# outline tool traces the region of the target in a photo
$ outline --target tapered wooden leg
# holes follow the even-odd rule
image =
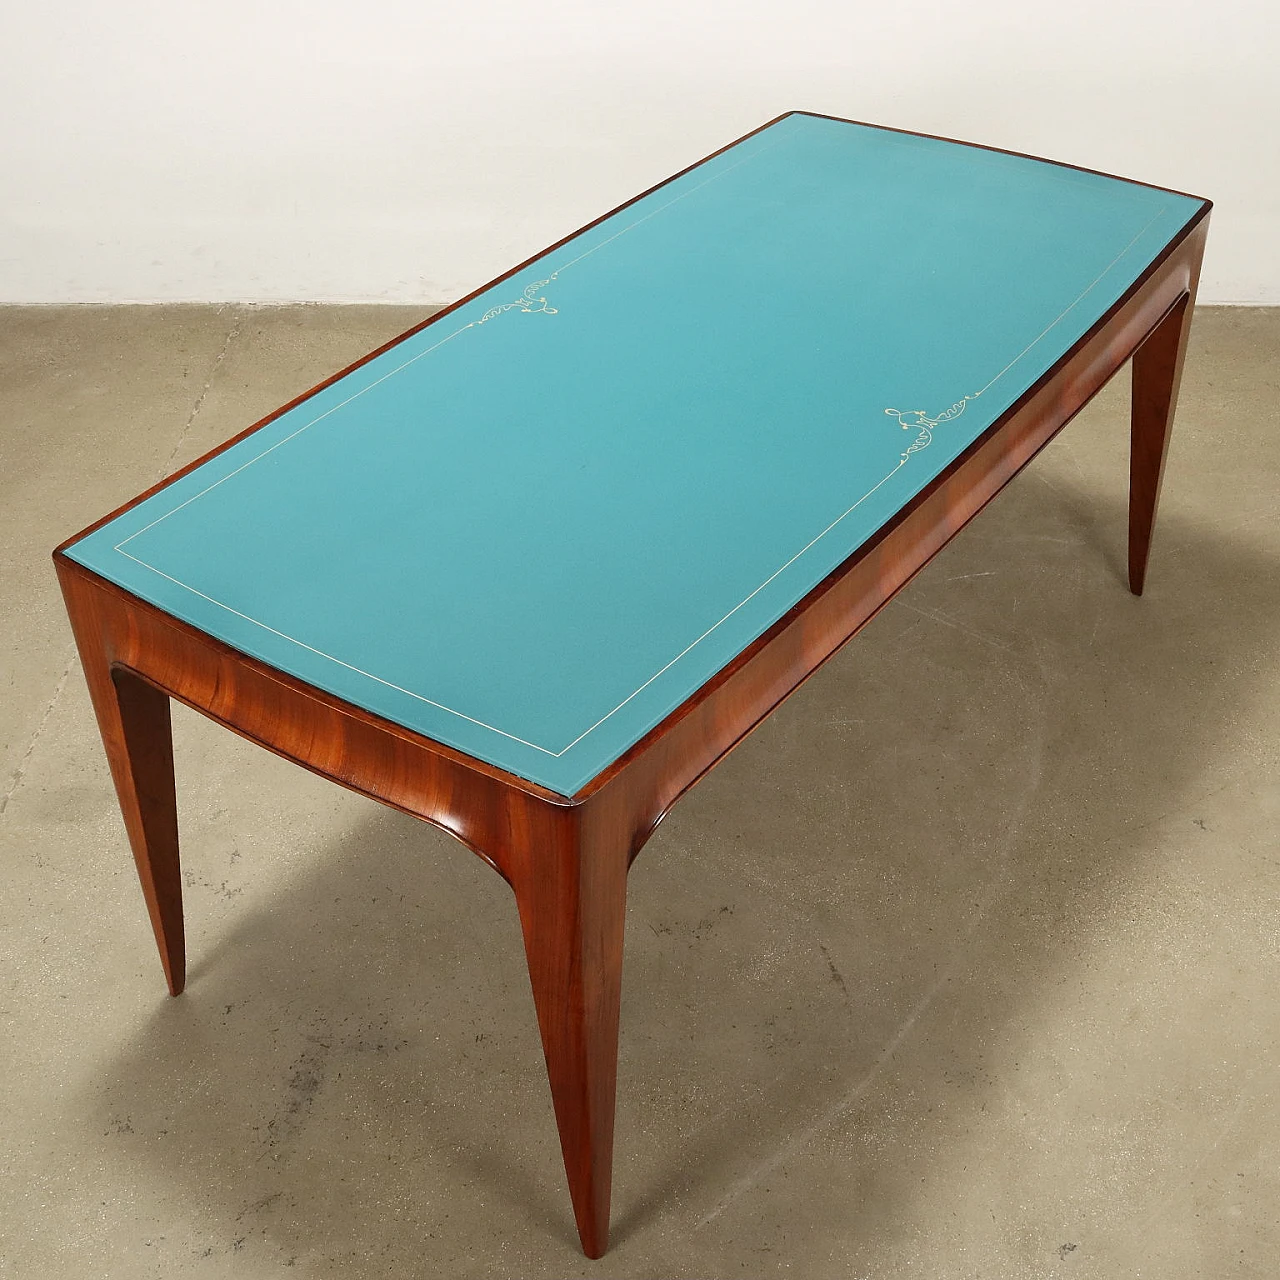
[[[1151,541],[1193,309],[1193,294],[1184,294],[1140,346],[1133,357],[1132,377],[1131,462],[1129,520],[1129,582],[1132,593],[1142,595]]]
[[[124,668],[111,666],[91,596],[64,575],[63,586],[72,625],[170,993],[177,996],[185,985],[185,949],[169,697]]]
[[[572,1202],[583,1249],[593,1259],[604,1255],[608,1241],[627,859],[625,848],[596,847],[571,817],[549,824],[549,845],[532,853],[529,872],[514,881],[534,997]]]

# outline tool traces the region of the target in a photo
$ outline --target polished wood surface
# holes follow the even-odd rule
[[[1005,414],[894,519],[719,673],[574,797],[559,795],[333,697],[224,645],[100,578],[57,550],[55,561],[171,992],[183,986],[182,911],[168,698],[177,699],[311,771],[449,831],[498,870],[514,890],[575,1216],[585,1253],[598,1258],[607,1247],[627,867],[671,805],[860,629],[1043,447],[1135,352],[1130,570],[1132,588],[1140,593],[1208,220],[1208,206],[1117,303]]]
[[[1174,304],[1134,355],[1132,373],[1131,443],[1128,568],[1130,588],[1136,596],[1143,593],[1152,536],[1190,328],[1196,282],[1193,277],[1188,290]]]
[[[63,576],[64,592],[77,645],[170,993],[177,996],[185,986],[185,945],[169,695],[159,687],[139,677],[133,670],[112,660],[112,647],[100,628],[101,614],[72,602],[76,587]]]

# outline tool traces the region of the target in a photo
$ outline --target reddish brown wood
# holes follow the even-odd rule
[[[427,318],[317,384],[221,444],[155,484],[124,505],[88,526],[59,546],[61,550],[206,462],[379,356],[430,326],[439,322],[475,298],[618,213],[719,155],[792,114],[811,114],[786,112],[749,131],[591,221],[452,303],[434,312]]]
[[[182,921],[167,698],[172,696],[303,767],[447,830],[493,865],[514,889],[572,1199],[584,1251],[597,1258],[607,1246],[626,868],[670,805],[847,641],[1041,449],[1136,350],[1144,352],[1135,371],[1134,466],[1143,566],[1207,224],[1208,205],[1088,333],[930,485],[781,619],[576,796],[564,797],[338,699],[236,651],[97,576],[56,550],[55,559],[172,992],[182,987]]]
[[[571,1198],[583,1249],[590,1259],[604,1255],[608,1241],[626,882],[631,850],[626,827],[618,824],[607,803],[596,802],[566,809],[530,811],[531,826],[517,832],[513,882]]]
[[[73,586],[67,597],[70,619],[106,753],[170,994],[179,995],[185,984],[185,946],[169,697],[125,668],[111,666],[95,611],[79,607],[80,595]]]
[[[626,787],[637,799],[637,847],[675,800],[868,622],[1003,486],[1035,456],[1129,358],[1197,279],[1208,225],[1206,213],[1115,306],[1014,405],[877,534],[675,711],[583,789],[584,797],[627,777]]]
[[[515,893],[575,1216],[587,1256],[599,1257],[607,1247],[626,873],[634,848],[634,826],[623,789],[576,803],[489,767],[284,676],[163,613],[59,554],[54,558],[92,694],[173,994],[182,989],[182,923],[167,697],[173,696],[277,753],[342,784],[440,826],[470,846],[505,877]]]
[[[441,321],[470,301],[618,213],[790,115],[799,114],[966,146],[976,150],[989,151],[1033,160],[1179,195],[1188,193],[1140,182],[1099,171],[992,146],[884,126],[816,112],[791,111],[782,113],[596,218],[432,315],[330,376],[208,452],[144,491],[136,497],[88,526],[59,546],[59,551],[88,534],[262,428],[364,365],[430,326]],[[1208,213],[1211,204],[1206,200],[1204,214]]]
[[[1143,592],[1151,542],[1187,344],[1197,282],[1194,274],[1188,291],[1179,298],[1134,355],[1132,367],[1132,399],[1128,567],[1130,590],[1140,596]]]

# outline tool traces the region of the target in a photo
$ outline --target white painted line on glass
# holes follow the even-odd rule
[[[384,381],[479,323],[472,320],[364,387],[123,540],[113,548],[123,556],[210,603],[305,650],[400,693],[553,758],[563,756],[622,709],[718,629],[835,528],[906,465],[907,454],[886,475],[737,604],[624,699],[559,751],[544,747],[405,688],[303,642],[208,595],[124,550],[125,545]],[[1167,211],[1165,205],[1145,224],[1087,287],[1043,330],[978,391],[965,398],[975,400],[999,381],[1083,300]],[[698,183],[551,272],[552,277],[578,263],[681,200],[773,147],[777,142],[756,148],[747,156]]]
[[[154,567],[124,551],[119,552],[143,567],[228,612],[279,637],[351,671],[422,702],[450,713],[499,735],[549,755],[557,754],[535,744],[395,684],[315,648],[254,618],[250,617]]]

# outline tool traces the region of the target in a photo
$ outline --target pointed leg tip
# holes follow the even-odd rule
[[[586,1225],[578,1224],[579,1237],[584,1254],[589,1260],[599,1260],[608,1251],[609,1243],[608,1216],[606,1211],[603,1226],[598,1219]]]

